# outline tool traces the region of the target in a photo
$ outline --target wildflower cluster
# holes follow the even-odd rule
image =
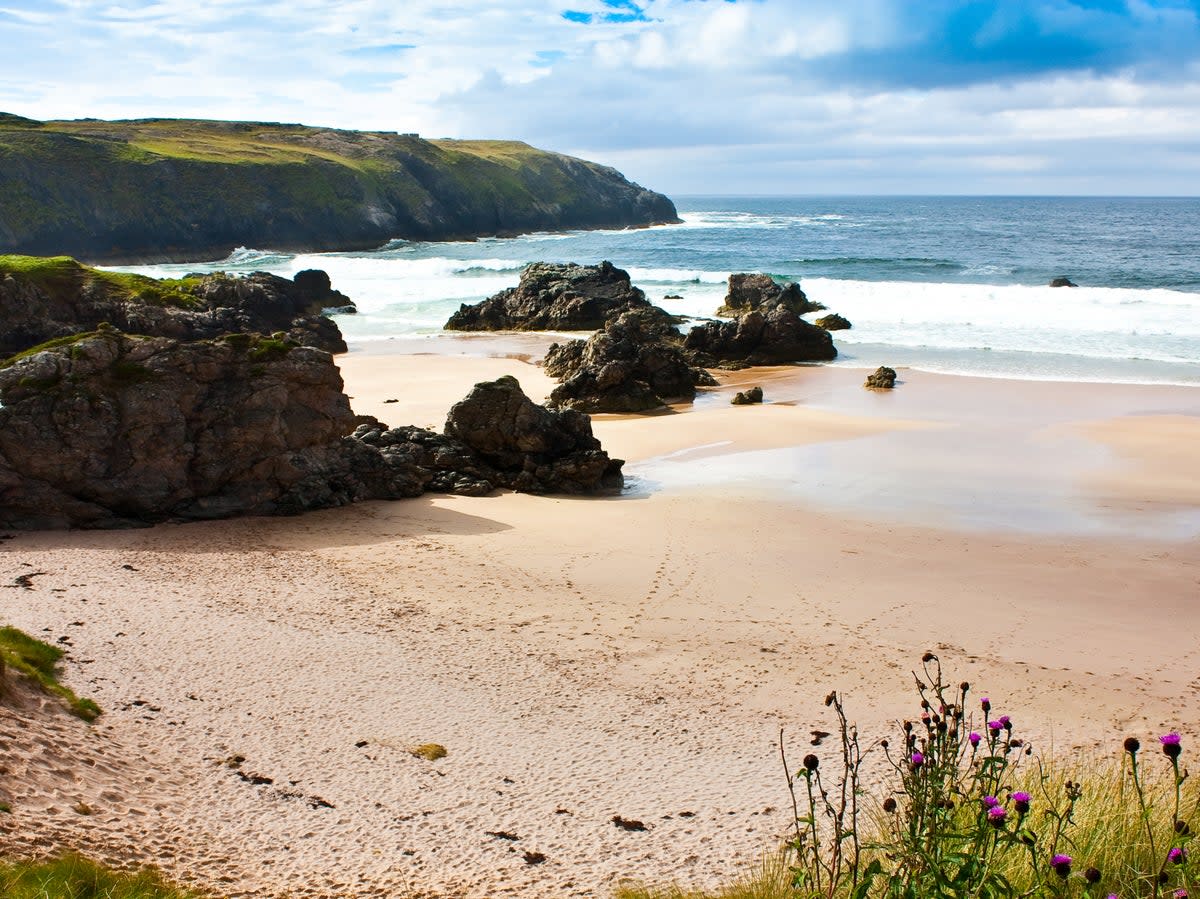
[[[1045,769],[1008,714],[996,714],[989,696],[972,702],[970,684],[946,685],[938,658],[927,652],[915,680],[920,700],[920,716],[902,723],[899,746],[882,739],[878,745],[891,773],[878,820],[860,838],[859,771],[865,753],[859,751],[857,731],[847,721],[836,693],[830,695],[842,729],[841,769],[833,795],[823,783],[819,757],[807,754],[802,769],[789,777],[796,823],[791,849],[793,890],[797,896],[908,899],[931,896],[1013,897],[1096,897],[1100,899],[1184,899],[1196,888],[1190,864],[1192,829],[1200,799],[1185,813],[1182,793],[1187,773],[1181,766],[1182,740],[1176,732],[1158,738],[1174,789],[1167,801],[1152,796],[1139,760],[1140,741],[1130,736],[1124,743],[1122,784],[1111,798],[1120,808],[1081,827],[1075,817],[1086,788],[1071,778],[1060,781]],[[1105,838],[1104,827],[1142,830],[1145,839]],[[1119,862],[1108,849],[1116,839],[1131,849]],[[808,812],[802,811],[796,785],[804,783]],[[1169,828],[1161,820],[1170,808]]]

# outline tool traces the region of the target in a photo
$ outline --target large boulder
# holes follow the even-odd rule
[[[766,274],[756,273],[734,273],[728,279],[729,289],[723,305],[715,313],[720,316],[736,317],[751,311],[769,309],[781,304],[798,315],[826,309],[822,304],[810,301],[797,283],[788,281],[781,284]]]
[[[469,331],[515,330],[520,331],[567,331],[600,329],[608,319],[625,311],[650,306],[642,291],[631,284],[628,273],[605,261],[597,265],[534,263],[524,269],[517,287],[507,289],[475,305],[463,305],[451,317],[444,327],[448,330]]]
[[[130,337],[106,327],[53,348],[31,354],[0,369],[0,525],[11,527],[110,527],[173,519],[207,519],[246,513],[275,514],[344,503],[373,494],[346,463],[342,437],[352,429],[353,418],[339,373],[328,353],[278,340],[236,334],[219,340],[182,342],[156,337]]]
[[[17,262],[0,266],[0,357],[9,356],[54,339],[91,331],[105,321],[125,332],[183,340],[207,339],[228,333],[285,333],[292,342],[340,353],[348,349],[335,322],[321,314],[325,308],[353,309],[352,300],[332,289],[327,273],[317,270],[302,271],[291,280],[263,272],[240,278],[222,274],[200,275],[166,281],[90,268],[66,257],[49,258],[9,257]]]
[[[765,312],[757,310],[744,314],[731,322],[708,322],[692,328],[685,340],[685,348],[690,351],[694,362],[705,367],[736,368],[758,365],[774,365],[798,362],[828,361],[836,358],[837,352],[829,332],[802,319],[797,314],[781,304]]]
[[[694,398],[697,385],[711,386],[716,383],[707,372],[692,365],[683,350],[679,333],[651,307],[622,314],[588,339],[552,345],[543,361],[546,372],[562,381],[550,395],[550,406],[590,412],[643,412],[662,407],[668,401],[685,401]]]
[[[554,410],[535,404],[524,394],[516,378],[505,376],[493,381],[476,384],[472,391],[449,411],[444,431],[445,436],[460,441],[497,472],[502,486],[530,493],[583,493],[621,487],[623,461],[610,458],[593,435],[589,416],[574,410]]]

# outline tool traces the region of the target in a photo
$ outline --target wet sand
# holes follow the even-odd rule
[[[689,407],[650,417],[597,416],[594,429],[610,453],[626,459],[630,488],[619,498],[429,496],[276,519],[250,519],[122,532],[23,534],[0,544],[0,584],[37,571],[31,588],[2,591],[7,621],[70,649],[65,680],[107,710],[97,726],[0,708],[0,735],[10,752],[0,797],[14,807],[0,822],[0,849],[80,847],[112,860],[155,862],[171,875],[230,896],[391,896],[409,891],[468,897],[604,895],[622,877],[713,886],[769,850],[788,827],[777,743],[780,727],[801,755],[813,729],[832,730],[822,698],[836,688],[869,738],[911,712],[911,672],[927,648],[939,653],[954,681],[969,679],[1043,749],[1117,749],[1122,736],[1190,728],[1200,650],[1165,635],[1196,630],[1200,577],[1195,466],[1200,390],[996,381],[905,372],[895,393],[862,391],[862,373],[834,367],[737,372]],[[397,424],[437,425],[473,382],[511,372],[539,400],[552,383],[524,360],[547,342],[523,337],[436,344],[440,355],[352,352],[341,361],[355,410]],[[731,408],[728,396],[750,383],[763,384],[768,405]],[[430,763],[407,750],[430,741],[446,746],[447,757]],[[613,816],[644,822],[644,832],[614,827]]]

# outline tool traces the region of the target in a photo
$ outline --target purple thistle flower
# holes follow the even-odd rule
[[[1173,899],[1188,899],[1188,891],[1182,888],[1174,891],[1173,895]]]
[[[1019,814],[1026,814],[1030,809],[1031,796],[1027,792],[1021,791],[1016,791],[1012,796],[1015,808]]]
[[[969,742],[971,743],[972,747],[977,747],[981,740],[982,739],[980,734],[976,732],[971,732],[968,737]]]
[[[984,797],[982,801],[985,807],[989,809],[994,808],[1000,804],[996,797],[989,795]]]
[[[996,805],[988,810],[987,815],[988,823],[996,827],[1003,827],[1007,814],[1006,810],[1001,805]]]
[[[993,737],[998,736],[1003,726],[999,720],[992,720],[987,723],[989,731]]]
[[[1072,859],[1070,856],[1062,854],[1055,854],[1050,861],[1051,866],[1059,877],[1065,878],[1070,874]]]
[[[1163,752],[1166,755],[1173,761],[1178,758],[1182,751],[1180,734],[1173,732],[1159,737]]]
[[[1179,847],[1175,847],[1170,850],[1167,857],[1169,861],[1177,865],[1183,864],[1186,859],[1186,853],[1184,849]]]
[[[986,713],[990,711],[991,705],[989,697],[983,697],[981,700],[981,704],[982,710]]]
[[[924,756],[921,752],[917,751],[912,753],[911,758],[911,763],[914,768],[919,768],[925,762]]]

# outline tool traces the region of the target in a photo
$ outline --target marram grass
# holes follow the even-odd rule
[[[101,713],[100,709],[92,700],[79,698],[72,690],[59,682],[56,669],[64,653],[59,648],[36,639],[13,627],[0,627],[0,692],[4,687],[8,669],[18,671],[35,681],[47,692],[62,698],[74,714],[86,721],[94,721]]]
[[[51,860],[0,862],[0,895],[7,899],[198,899],[198,895],[170,885],[156,871],[144,870],[133,874],[115,871],[78,855],[65,855]]]

